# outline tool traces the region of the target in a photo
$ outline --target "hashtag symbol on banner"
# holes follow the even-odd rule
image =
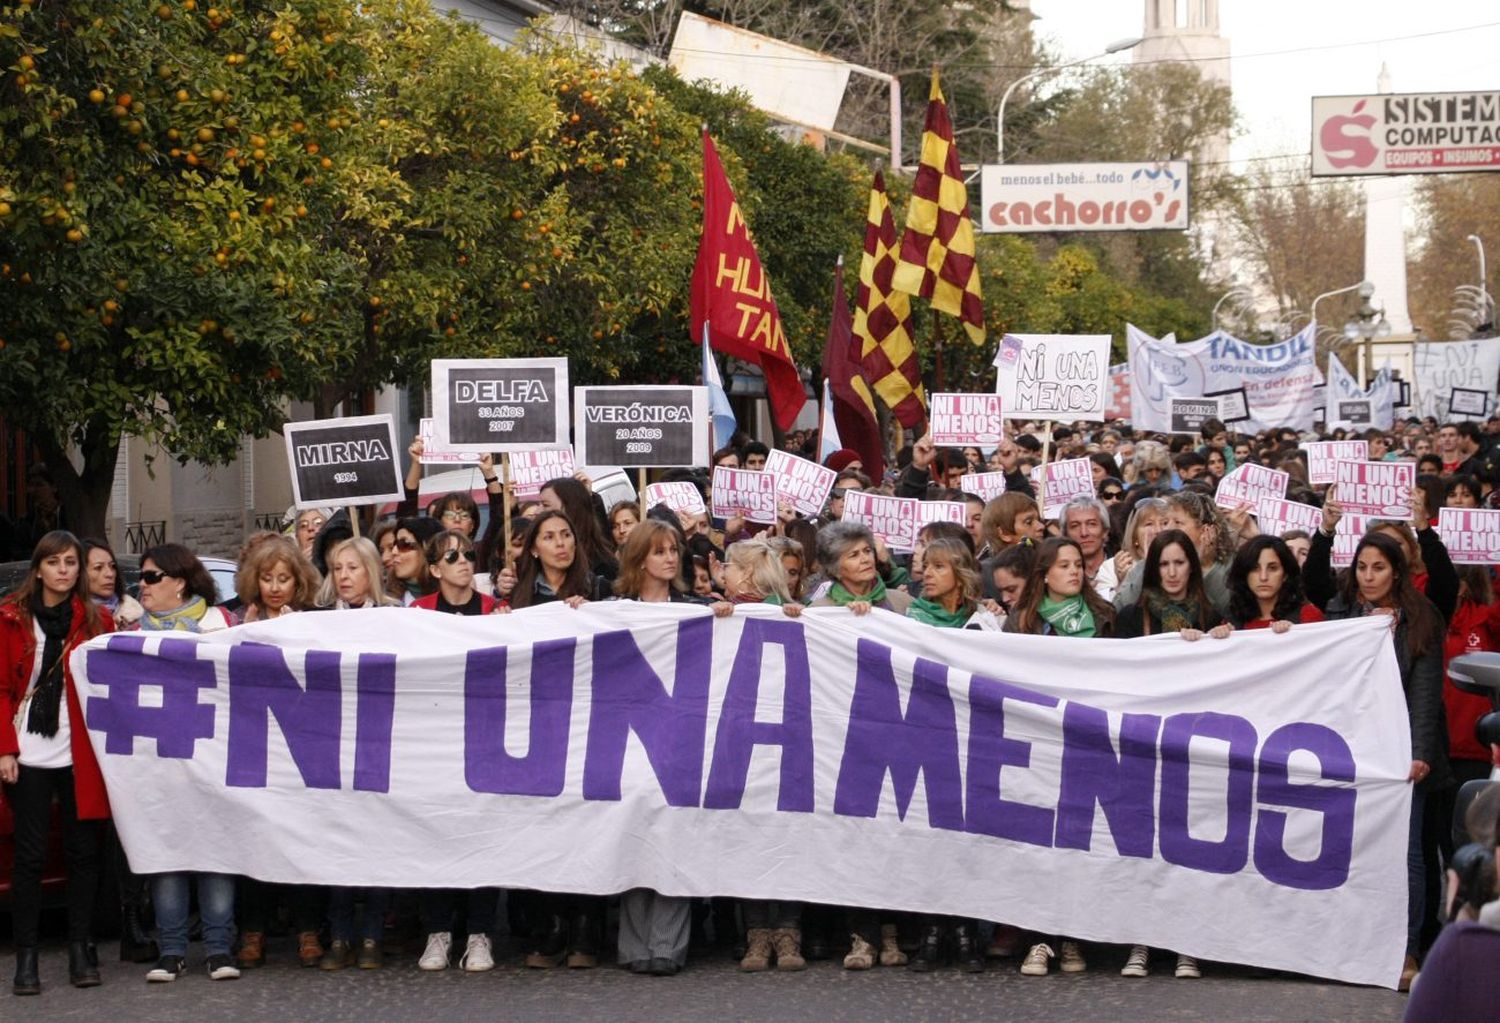
[[[87,678],[94,687],[106,687],[108,696],[90,695],[85,714],[89,728],[105,734],[107,754],[132,755],[136,736],[156,739],[158,758],[192,759],[197,739],[211,739],[214,734],[214,707],[199,702],[199,691],[217,688],[214,663],[196,658],[196,643],[184,640],[163,640],[154,656],[144,655],[144,638],[136,636],[114,636],[104,648],[88,652]],[[142,704],[142,689],[152,687],[161,690],[160,705]]]

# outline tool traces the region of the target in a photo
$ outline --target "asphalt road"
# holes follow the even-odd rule
[[[118,963],[116,944],[100,945],[103,987],[80,991],[67,986],[65,947],[51,942],[43,952],[43,996],[19,1000],[7,992],[13,964],[10,947],[2,947],[5,990],[0,992],[0,1020],[96,1021],[275,1021],[315,1019],[323,1023],[426,1019],[673,1021],[803,1020],[836,1021],[1003,1019],[1121,1023],[1138,1020],[1276,1021],[1398,1021],[1404,1009],[1405,997],[1388,991],[1283,976],[1259,977],[1242,970],[1206,964],[1202,980],[1175,980],[1167,956],[1153,960],[1153,976],[1139,981],[1119,978],[1120,950],[1091,948],[1090,972],[1079,975],[1019,976],[1015,960],[994,964],[989,972],[975,977],[948,970],[922,975],[899,968],[847,973],[834,962],[817,962],[800,974],[741,975],[727,956],[700,955],[676,978],[636,976],[619,969],[528,971],[497,946],[497,969],[487,974],[421,973],[413,955],[389,955],[382,970],[327,973],[297,967],[288,938],[272,938],[268,965],[235,981],[210,982],[203,969],[201,947],[191,949],[188,973],[172,984],[146,984],[146,966]]]

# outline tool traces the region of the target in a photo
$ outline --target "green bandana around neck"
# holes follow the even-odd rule
[[[1080,593],[1059,601],[1044,595],[1038,608],[1038,613],[1061,635],[1073,637],[1093,637],[1096,633],[1096,625],[1093,613]]]

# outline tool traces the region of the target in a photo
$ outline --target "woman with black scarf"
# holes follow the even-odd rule
[[[0,601],[0,778],[14,818],[13,931],[18,960],[12,991],[18,995],[39,995],[38,928],[51,805],[54,795],[59,803],[64,855],[68,876],[69,974],[74,987],[92,987],[101,983],[91,934],[92,914],[99,883],[102,838],[109,808],[103,779],[82,723],[81,705],[67,661],[74,647],[114,627],[109,614],[89,599],[84,547],[71,533],[59,530],[44,534],[33,553],[28,574],[19,587]]]

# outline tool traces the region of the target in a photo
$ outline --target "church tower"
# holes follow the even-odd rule
[[[1146,0],[1142,42],[1133,51],[1134,62],[1145,64],[1176,61],[1190,62],[1209,81],[1230,87],[1230,43],[1220,33],[1219,0]],[[1202,152],[1190,155],[1200,163],[1222,167],[1229,158],[1229,141],[1227,133],[1207,143]]]

